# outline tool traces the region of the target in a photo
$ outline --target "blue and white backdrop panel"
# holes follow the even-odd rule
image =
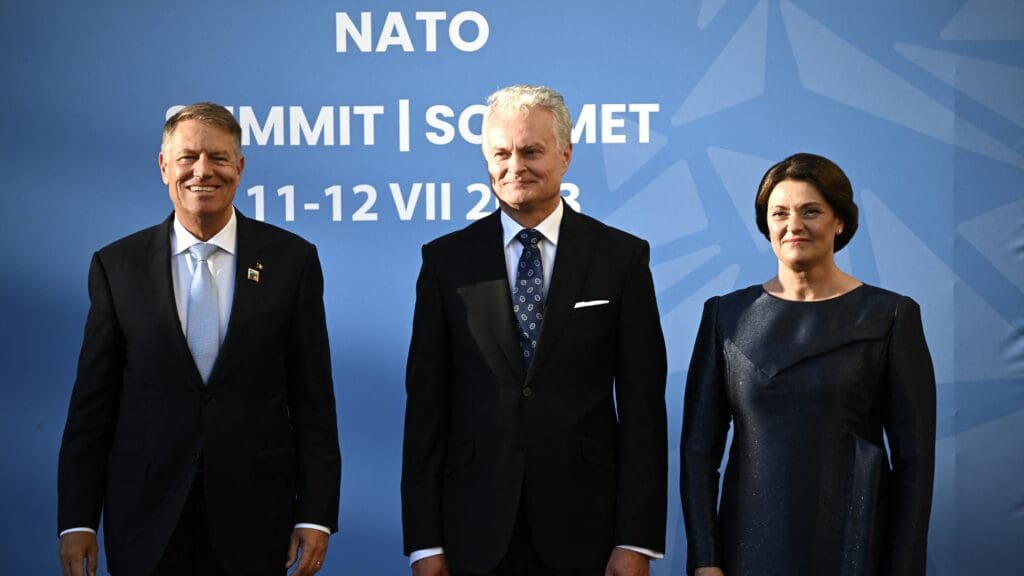
[[[92,250],[163,218],[171,208],[155,164],[162,121],[175,106],[208,99],[230,106],[242,123],[248,164],[235,203],[242,212],[298,232],[318,244],[323,261],[344,467],[341,533],[333,538],[325,575],[400,575],[407,570],[400,543],[399,487],[404,368],[421,242],[460,227],[494,208],[479,147],[480,104],[490,91],[511,83],[545,83],[563,92],[575,119],[575,154],[563,192],[582,211],[651,240],[654,276],[669,348],[670,475],[676,479],[683,382],[703,299],[771,277],[775,258],[754,225],[752,202],[759,177],[771,163],[799,150],[833,157],[850,175],[862,213],[862,230],[838,259],[841,267],[867,282],[910,294],[920,302],[938,377],[938,446],[928,571],[935,576],[1024,572],[1017,549],[1024,534],[1024,244],[1024,4],[1011,0],[929,0],[826,3],[803,0],[654,0],[647,2],[437,1],[69,2],[42,0],[1,5],[0,222],[3,401],[0,405],[0,511],[0,555],[9,573],[48,573],[56,569],[55,498],[56,457],[87,306],[85,277]],[[656,576],[682,574],[686,546],[677,493],[672,488],[666,558],[653,565]]]

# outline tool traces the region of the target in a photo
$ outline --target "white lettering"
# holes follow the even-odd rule
[[[440,118],[454,118],[454,112],[451,108],[445,105],[433,105],[428,108],[425,115],[426,122],[429,126],[439,131],[429,131],[425,134],[428,141],[437,145],[443,145],[451,143],[454,138],[455,131],[452,125]]]
[[[467,142],[471,144],[482,145],[482,119],[487,110],[487,106],[478,104],[467,107],[459,116],[459,132],[462,138]],[[473,132],[470,126],[470,121],[477,115],[481,118],[480,132]]]
[[[290,145],[295,146],[300,146],[304,135],[306,145],[316,145],[323,134],[323,144],[329,146],[334,145],[334,111],[332,107],[328,106],[321,107],[314,126],[310,127],[302,106],[290,106],[289,111]]]
[[[606,104],[602,106],[601,114],[602,126],[602,143],[620,144],[626,142],[626,138],[625,134],[615,133],[615,129],[624,127],[625,123],[624,119],[614,116],[625,112],[627,108],[625,104]]]
[[[596,142],[596,126],[597,122],[596,109],[596,105],[592,104],[584,104],[577,117],[577,121],[571,135],[571,140],[575,143],[582,141],[589,144]],[[585,133],[585,139],[581,140],[581,133]]]
[[[489,25],[487,21],[480,13],[473,11],[464,11],[457,14],[452,20],[449,26],[449,38],[452,44],[459,50],[465,52],[475,52],[482,48],[486,43],[489,37]],[[468,21],[476,25],[477,31],[477,35],[475,39],[471,41],[466,41],[461,32],[462,24]]]
[[[239,111],[239,121],[242,132],[242,146],[250,145],[250,132],[254,136],[257,144],[266,145],[272,136],[274,145],[280,146],[284,144],[284,106],[272,106],[267,115],[266,123],[261,127],[251,106],[240,106]]]
[[[376,47],[376,52],[386,52],[390,46],[400,46],[404,52],[413,52],[414,48],[403,19],[400,12],[389,12],[387,16]]]
[[[447,221],[451,219],[451,183],[447,182],[443,182],[441,185],[441,219]]]
[[[339,106],[338,124],[339,130],[339,140],[338,144],[342,146],[348,146],[351,142],[350,137],[351,129],[350,106]]]
[[[410,122],[409,99],[399,99],[399,151],[404,152],[410,151]]]
[[[392,182],[389,185],[392,195],[400,220],[405,221],[411,220],[418,202],[422,186],[422,183],[416,182],[412,184],[408,200],[404,200],[400,184]]]
[[[335,50],[339,53],[349,52],[350,41],[359,52],[386,52],[392,47],[399,47],[407,53],[416,51],[416,46],[407,26],[402,12],[390,11],[386,15],[375,45],[373,39],[374,33],[372,12],[360,12],[358,25],[347,12],[336,12],[335,17]],[[485,17],[479,12],[468,10],[457,13],[448,23],[447,35],[451,45],[463,52],[474,52],[480,50],[489,40],[489,25]],[[415,11],[414,16],[415,21],[423,23],[422,51],[438,52],[438,24],[447,20],[447,11]]]
[[[372,16],[370,12],[362,12],[360,25],[358,29],[347,13],[339,11],[336,15],[336,52],[342,53],[347,51],[347,41],[350,36],[360,51],[365,53],[371,51],[372,41],[372,37],[371,20]]]
[[[656,103],[633,103],[631,104],[584,104],[581,108],[572,132],[572,141],[576,143],[583,142],[589,144],[598,142],[598,128],[600,128],[600,142],[606,144],[618,144],[628,142],[628,135],[621,131],[625,126],[625,118],[621,115],[631,113],[636,114],[637,132],[637,143],[650,143],[650,119],[652,114],[660,111],[660,105]]]
[[[442,21],[446,19],[446,12],[440,11],[421,12],[419,10],[415,15],[416,20],[424,22],[426,36],[425,39],[425,52],[436,52],[437,48],[437,22]]]
[[[650,114],[660,112],[660,105],[657,103],[636,103],[629,105],[629,111],[637,113],[638,131],[638,143],[650,143]]]
[[[385,115],[386,109],[383,105],[347,105],[311,107],[293,105],[267,107],[262,117],[253,106],[224,107],[237,117],[242,133],[242,145],[283,146],[286,142],[291,146],[352,146],[353,131],[362,130],[362,138],[355,136],[356,141],[368,146],[376,145],[377,117]],[[630,142],[650,144],[652,115],[661,111],[659,103],[599,104],[590,103],[581,105],[570,134],[573,144],[621,144]],[[477,146],[482,143],[483,118],[488,108],[483,104],[472,104],[458,111],[446,104],[435,104],[425,108],[424,117],[427,128],[424,132],[425,140],[434,145],[449,145],[458,139]],[[412,144],[412,101],[403,97],[397,101],[397,147],[400,152],[409,152]],[[169,119],[185,106],[174,105],[165,109],[165,118]],[[361,126],[352,126],[360,122],[352,116],[362,117]]]
[[[384,114],[384,106],[354,106],[352,109],[355,114],[363,116],[363,145],[375,145],[375,116]]]

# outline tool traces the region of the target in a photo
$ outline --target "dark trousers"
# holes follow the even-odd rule
[[[212,539],[209,531],[203,484],[203,475],[201,469],[196,475],[177,525],[163,554],[152,576],[249,576],[227,571],[218,562],[212,546]],[[280,571],[272,574],[251,576],[283,576],[285,572],[283,565]]]
[[[604,576],[605,566],[593,570],[573,571],[560,571],[547,567],[540,558],[533,544],[532,536],[527,513],[525,492],[520,499],[520,505],[508,550],[504,557],[495,569],[489,573],[479,574],[464,572],[452,571],[452,576]]]

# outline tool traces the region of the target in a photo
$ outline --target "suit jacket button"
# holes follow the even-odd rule
[[[532,388],[528,386],[525,386],[522,391],[522,395],[527,398],[531,397],[533,394]]]

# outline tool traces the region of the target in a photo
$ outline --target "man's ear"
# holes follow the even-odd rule
[[[165,185],[169,184],[169,177],[167,173],[166,159],[162,150],[158,155],[158,165],[160,169],[162,180]]]

